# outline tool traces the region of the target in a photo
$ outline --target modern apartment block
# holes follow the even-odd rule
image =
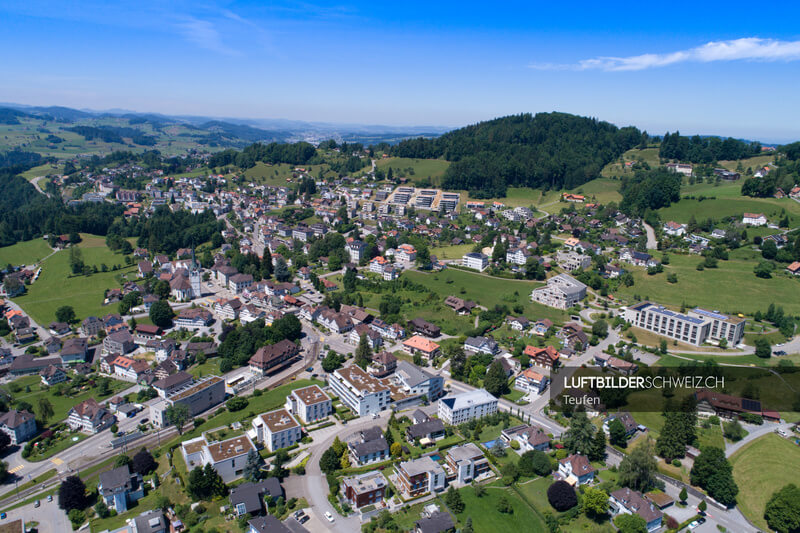
[[[481,418],[496,413],[498,406],[498,399],[483,389],[480,389],[447,397],[439,399],[438,408],[438,415],[441,420],[447,424],[452,425],[458,425],[473,419]]]
[[[567,309],[579,303],[586,296],[587,286],[567,274],[560,274],[547,280],[546,286],[537,288],[532,291],[531,300],[548,306],[563,309]]]
[[[166,418],[166,409],[175,404],[187,405],[191,418],[221,403],[225,397],[225,380],[218,376],[209,375],[197,381],[190,382],[183,386],[173,391],[165,398],[151,405],[150,409],[151,419],[156,424],[162,427],[169,424]]]
[[[444,490],[446,483],[446,476],[443,467],[428,456],[412,460],[402,462],[396,467],[397,477],[397,486],[406,498],[419,496]]]
[[[390,388],[381,381],[373,377],[354,364],[344,368],[338,369],[329,376],[329,384],[334,393],[351,409],[360,416],[377,413],[389,407],[391,401]]]
[[[453,474],[457,482],[464,484],[470,482],[484,473],[491,469],[488,460],[475,443],[465,443],[465,444],[453,447],[448,450],[446,458],[446,463],[449,469]]]
[[[256,435],[256,439],[263,444],[271,452],[290,446],[299,441],[302,435],[300,424],[296,420],[286,409],[281,408],[270,412],[265,413],[255,418],[252,422]]]
[[[353,476],[343,478],[341,482],[342,490],[350,505],[358,509],[368,505],[373,505],[382,501],[385,495],[387,484],[386,480],[381,472],[368,472]]]
[[[632,325],[675,340],[698,346],[709,340],[719,341],[724,338],[729,345],[737,345],[744,336],[745,319],[737,317],[733,317],[715,312],[697,308],[686,314],[676,312],[651,302],[641,302],[628,308],[623,317]]]
[[[311,385],[311,386],[293,390],[287,397],[285,407],[288,412],[299,417],[305,425],[328,417],[332,411],[332,403],[330,398],[318,385]]]

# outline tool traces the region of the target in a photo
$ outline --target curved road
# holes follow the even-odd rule
[[[657,249],[657,242],[654,229],[650,225],[643,221],[642,222],[646,233],[647,239],[646,248],[651,250],[653,249]]]

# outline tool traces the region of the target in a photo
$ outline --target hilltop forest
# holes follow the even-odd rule
[[[392,156],[415,158],[442,158],[453,162],[444,174],[442,185],[448,189],[467,189],[472,197],[485,198],[505,195],[508,186],[521,186],[549,189],[573,188],[599,176],[603,167],[626,151],[647,141],[647,134],[633,127],[619,128],[607,122],[563,113],[542,113],[535,115],[523,114],[504,117],[454,130],[434,139],[419,138],[402,141],[389,149]]]

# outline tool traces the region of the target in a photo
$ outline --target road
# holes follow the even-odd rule
[[[43,179],[45,176],[40,176],[32,179],[30,182],[35,188],[37,191],[44,195],[49,197],[51,195],[42,189],[41,188],[39,184],[39,181]]]
[[[646,233],[647,240],[646,245],[646,249],[653,250],[657,249],[658,244],[656,238],[654,229],[650,225],[645,222],[642,222],[644,228]]]

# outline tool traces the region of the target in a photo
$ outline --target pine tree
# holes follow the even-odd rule
[[[606,437],[604,431],[598,429],[593,437],[591,449],[589,455],[589,459],[592,461],[600,461],[604,459],[606,452]]]
[[[258,481],[262,476],[261,465],[262,461],[260,455],[255,450],[251,449],[248,453],[244,470],[244,478],[249,481],[254,482]]]
[[[355,363],[364,370],[371,363],[372,359],[372,351],[366,337],[366,334],[362,334],[360,338],[359,344],[356,350],[355,355]]]
[[[394,438],[391,429],[391,425],[389,425],[384,433],[384,437],[387,443],[390,448],[394,442]]]

